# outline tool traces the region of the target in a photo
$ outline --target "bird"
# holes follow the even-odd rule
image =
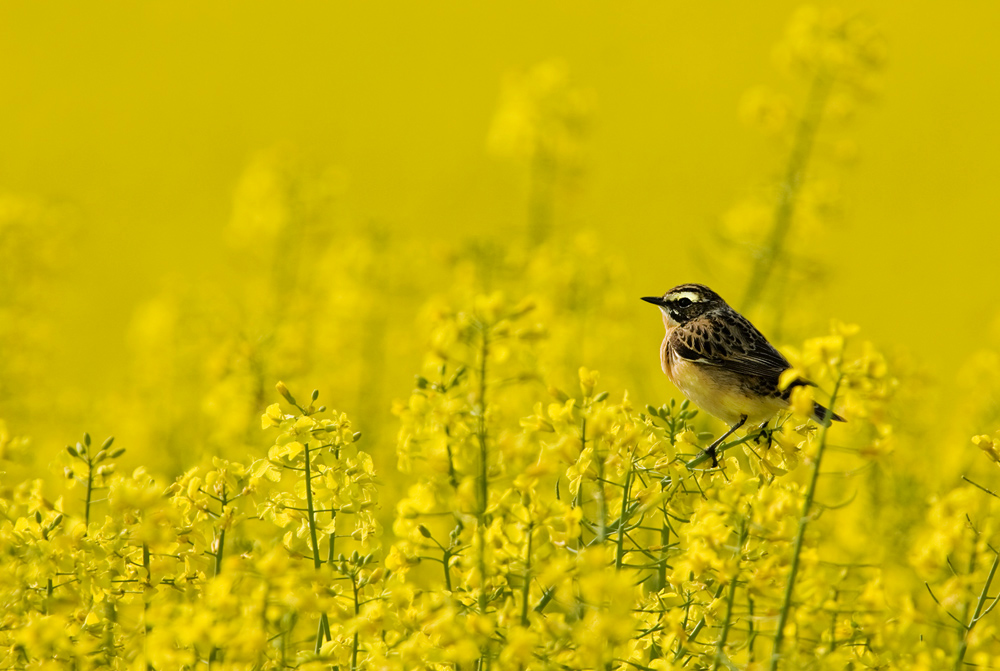
[[[761,432],[765,431],[771,418],[780,411],[789,407],[792,388],[799,386],[815,386],[812,382],[798,377],[783,389],[779,385],[781,374],[792,366],[787,360],[750,321],[726,303],[719,294],[703,284],[690,283],[676,286],[662,295],[641,298],[660,308],[666,333],[660,348],[661,369],[686,398],[708,413],[725,422],[731,428],[705,450],[717,466],[716,448],[744,424],[758,425]],[[812,419],[821,424],[847,420],[814,401]]]

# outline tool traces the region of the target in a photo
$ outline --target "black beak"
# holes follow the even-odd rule
[[[662,297],[642,297],[642,300],[653,304],[659,306],[663,306],[665,303]]]

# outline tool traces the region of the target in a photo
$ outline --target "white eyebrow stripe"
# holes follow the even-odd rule
[[[674,294],[671,294],[667,300],[671,302],[678,301],[684,298],[687,298],[693,302],[700,302],[704,300],[702,295],[694,292],[685,291]]]

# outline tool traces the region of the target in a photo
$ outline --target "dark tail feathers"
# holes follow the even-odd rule
[[[818,403],[814,402],[813,420],[821,424],[827,423],[828,415],[833,421],[846,422],[844,418],[826,408]]]

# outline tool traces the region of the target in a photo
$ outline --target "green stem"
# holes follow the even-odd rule
[[[528,536],[526,552],[524,582],[522,588],[522,597],[521,622],[522,626],[527,627],[529,623],[528,618],[528,602],[530,594],[531,571],[532,565],[532,543],[533,521],[529,523],[527,532]]]
[[[478,524],[476,530],[477,534],[478,550],[478,567],[481,582],[477,601],[480,613],[485,614],[487,605],[486,578],[485,545],[485,530],[483,524]]]
[[[311,464],[309,442],[304,443],[304,468],[305,486],[307,498],[307,511],[309,528],[313,553],[314,568],[319,569],[322,564],[319,552],[319,548],[315,518],[315,512],[311,482],[312,477],[311,472]]]
[[[328,546],[327,563],[332,565],[335,557],[336,526],[337,510],[331,511],[331,520],[333,521],[332,530],[328,537]],[[332,641],[332,634],[330,628],[328,616],[326,613],[321,613],[320,625],[323,629],[323,633],[328,641]]]
[[[660,541],[661,547],[660,554],[660,558],[657,564],[657,582],[658,590],[663,590],[666,586],[666,577],[669,541],[670,537],[670,528],[666,521],[666,511],[664,506],[663,515],[664,513],[664,521],[661,526],[660,535]]]
[[[722,628],[716,648],[712,671],[718,670],[724,656],[725,645],[731,625],[739,573],[739,564],[747,534],[747,526],[745,518],[741,524],[737,551],[736,555],[737,569],[731,580],[727,597],[727,609],[725,618],[723,622]]]
[[[702,616],[691,631],[686,643],[678,639],[678,648],[673,661],[678,662],[685,653],[690,645],[696,643],[697,637],[706,624],[706,618]],[[719,584],[713,595],[713,601],[720,598],[724,589],[723,585]],[[691,605],[687,605],[683,628],[687,628],[687,614]]]
[[[582,495],[585,480],[581,477],[577,490],[573,500],[572,507],[576,508],[581,506],[583,500]],[[586,449],[586,444],[587,440],[586,436],[587,424],[585,416],[581,421],[581,452]],[[577,539],[577,550],[578,552],[584,547],[583,536],[583,524],[580,527],[580,533]]]
[[[598,505],[598,533],[597,537],[598,543],[603,544],[607,538],[606,519],[607,514],[604,487],[604,469],[603,456],[599,455],[595,452],[595,460],[597,464],[598,472],[598,478],[596,484],[595,498]]]
[[[632,472],[630,469],[626,475],[626,479],[624,485],[622,503],[620,515],[618,522],[618,531],[615,566],[616,570],[620,570],[622,566],[624,554],[624,540],[626,521],[627,506],[629,501],[630,489],[632,478]]]
[[[322,564],[320,556],[312,488],[311,484],[312,476],[312,467],[309,443],[304,443],[304,473],[307,503],[307,517],[313,554],[314,568],[318,570]],[[324,638],[324,613],[318,624],[314,647],[315,654],[319,654]]]
[[[217,547],[214,556],[214,574],[216,577],[220,575],[224,553],[224,549],[226,532],[225,528],[221,528],[218,533],[217,540]],[[215,662],[219,658],[219,647],[213,646],[208,657],[208,668],[211,670]],[[221,500],[220,519],[225,515],[225,508],[228,502],[226,487],[224,481],[221,493]]]
[[[354,612],[355,620],[359,615],[360,611],[359,600],[359,593],[357,575],[351,575],[353,591]],[[356,628],[353,638],[351,662],[351,671],[357,671],[357,660],[359,648],[359,635]]]
[[[89,524],[93,487],[93,475],[94,473],[93,464],[88,455],[87,464],[88,464],[87,485],[85,507],[85,530],[89,530]]]
[[[775,634],[774,644],[768,667],[769,671],[775,671],[778,667],[782,647],[784,640],[784,630],[789,617],[794,589],[800,562],[801,552],[805,533],[810,516],[828,432],[831,423],[828,419],[823,425],[819,436],[817,451],[799,522],[797,533],[793,547],[792,561]],[[830,402],[830,409],[834,406],[843,376],[837,378]]]
[[[449,549],[445,549],[443,552],[443,557],[442,561],[446,590],[450,592],[452,589],[450,574],[450,563],[451,553]]]
[[[215,555],[215,576],[219,575],[221,571],[222,562],[224,554],[224,548],[226,531],[223,527],[219,532],[217,540],[217,547]],[[221,515],[225,516],[225,508],[227,504],[227,493],[224,482],[221,494]]]
[[[775,209],[773,224],[766,244],[756,261],[740,311],[746,313],[754,307],[761,297],[774,269],[781,257],[794,215],[796,203],[800,192],[825,105],[833,80],[824,70],[814,76],[803,112],[796,130],[791,153],[786,168],[785,174],[780,186],[778,202]]]
[[[117,612],[111,594],[109,593],[105,602],[105,617],[104,624],[105,628],[104,651],[104,656],[106,664],[111,667],[113,658],[115,657],[115,649],[114,628],[117,622]]]
[[[982,611],[988,598],[988,592],[992,582],[1000,565],[1000,555],[995,555],[991,568],[978,600],[976,608],[968,624],[964,627],[961,640],[957,651],[954,669],[958,670],[963,667],[963,662],[968,646],[968,637],[973,628],[981,617]]]
[[[449,435],[449,440],[446,441],[446,447],[448,462],[448,468],[449,482],[453,488],[457,490],[459,485],[459,480],[455,469],[452,448]],[[445,431],[446,435],[450,432],[446,426]]]

